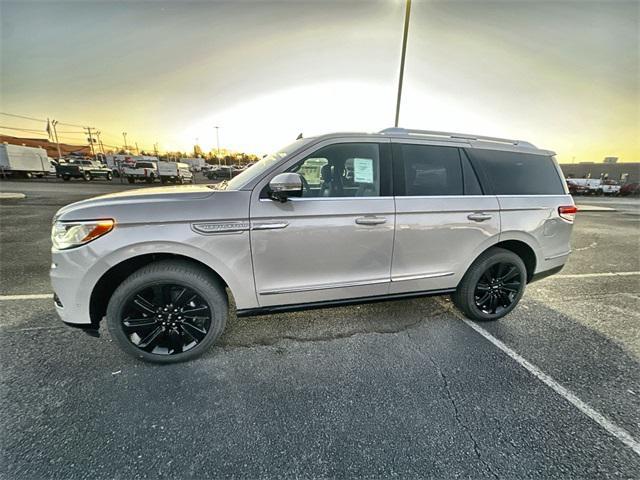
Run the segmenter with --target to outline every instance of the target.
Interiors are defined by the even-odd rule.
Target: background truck
[[[157,162],[158,158],[154,156],[123,154],[119,154],[115,155],[105,155],[105,163],[112,171],[113,176],[120,176],[125,168],[133,168],[137,162],[147,161],[150,162]]]
[[[158,161],[158,173],[162,184],[163,183],[194,183],[194,178],[193,173],[191,172],[188,164],[176,162],[172,162]]]
[[[568,178],[566,181],[571,194],[602,195],[619,195],[621,186],[616,181],[605,179],[605,180],[589,178],[586,179],[582,178]]]
[[[0,144],[0,174],[2,177],[9,175],[17,177],[30,178],[33,176],[44,176],[49,172],[50,164],[46,150],[40,148],[6,144]]]
[[[157,166],[157,162],[149,161],[139,161],[132,167],[127,166],[122,170],[124,177],[126,177],[129,183],[134,183],[137,181],[144,181],[148,183],[152,183],[159,178]]]
[[[184,163],[188,164],[191,168],[192,172],[201,172],[206,164],[205,160],[203,158],[199,158],[193,157],[195,158],[182,158],[180,159],[182,163]]]
[[[114,177],[111,169],[100,162],[93,161],[88,159],[73,159],[65,162],[60,162],[57,168],[57,176],[61,177],[64,181],[68,181],[72,178],[81,178],[87,182],[96,178],[103,178],[109,181]]]

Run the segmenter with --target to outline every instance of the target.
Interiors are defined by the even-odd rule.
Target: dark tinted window
[[[458,148],[421,145],[401,144],[400,149],[404,168],[405,190],[405,196],[463,195],[462,173]]]
[[[552,157],[548,156],[531,154],[479,149],[469,149],[468,152],[473,163],[483,169],[492,185],[496,195],[526,195],[565,194],[564,189]]]
[[[476,175],[464,151],[460,151],[462,164],[463,173],[464,191],[465,195],[482,195],[483,193],[480,185]]]

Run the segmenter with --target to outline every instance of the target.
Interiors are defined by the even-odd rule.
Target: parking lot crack
[[[418,351],[427,358],[434,367],[442,381],[446,395],[452,407],[454,413],[454,417],[456,421],[472,442],[474,452],[477,458],[493,478],[499,479],[499,477],[487,461],[483,458],[477,441],[468,426],[463,420],[451,390],[448,379],[433,357],[427,352],[426,353],[421,350]],[[409,332],[407,332],[410,339],[413,341]]]

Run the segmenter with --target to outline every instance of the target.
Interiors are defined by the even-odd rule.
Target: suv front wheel
[[[212,345],[224,330],[228,311],[228,302],[224,290],[208,272],[202,268],[187,262],[170,260],[150,264],[135,272],[118,287],[110,299],[107,310],[107,323],[111,335],[123,350],[133,356],[157,363],[172,363],[191,359],[200,355]]]
[[[520,257],[511,251],[495,247],[483,253],[471,266],[464,276],[452,298],[453,302],[468,318],[479,321],[491,321],[499,319],[511,312],[521,299],[524,292],[527,277],[525,264]]]

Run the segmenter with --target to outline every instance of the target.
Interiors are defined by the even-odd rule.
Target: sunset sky
[[[262,154],[292,141],[302,131],[306,136],[333,131],[377,131],[393,124],[405,1],[389,0],[379,2],[113,2],[1,1],[1,84],[0,111],[99,128],[105,144],[122,145],[122,131],[128,132],[128,141],[149,149],[156,140],[161,149],[190,150],[197,140],[206,150],[215,147],[215,124],[220,126],[221,147]],[[557,152],[561,162],[599,161],[606,156],[619,156],[622,161],[640,161],[640,101],[639,2],[413,1],[400,126],[520,138]],[[43,123],[0,116],[0,126],[30,129],[45,128]],[[71,127],[63,129],[65,142],[81,141],[83,136]],[[0,129],[0,133],[29,136],[23,131]]]

